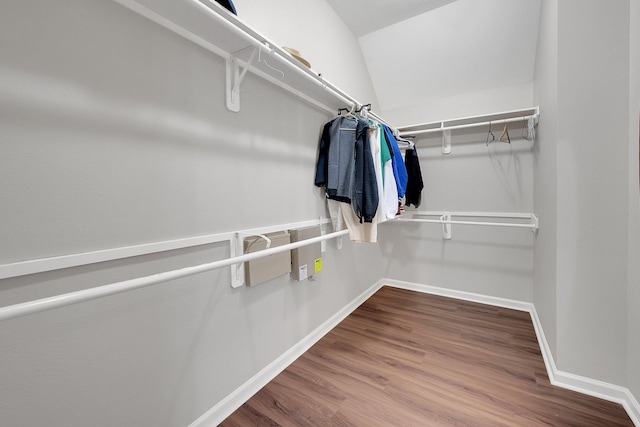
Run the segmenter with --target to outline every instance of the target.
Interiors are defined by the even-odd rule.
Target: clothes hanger
[[[498,141],[508,143],[510,144],[511,143],[510,138],[508,131],[508,129],[506,123],[505,123],[503,131],[501,135],[498,140]]]
[[[347,114],[347,118],[348,117],[356,121],[358,120],[358,119],[355,113],[356,113],[357,107],[357,103],[354,102],[350,110]]]
[[[401,137],[396,137],[397,142],[401,142],[408,145],[405,147],[404,148],[412,150],[415,148],[415,144],[413,142]]]
[[[366,104],[354,111],[357,113],[365,120],[369,119],[368,118],[368,112],[371,108],[371,104]]]
[[[492,123],[490,120],[489,126],[489,130],[487,136],[486,142],[486,146],[487,146],[496,140],[495,136],[492,131]]]
[[[341,116],[341,114],[344,110],[346,113],[345,117],[354,118],[352,119],[357,119],[355,116],[356,107],[357,107],[356,103],[353,103],[350,109],[344,108],[339,108],[338,111],[338,116]]]

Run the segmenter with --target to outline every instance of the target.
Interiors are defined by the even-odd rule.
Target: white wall
[[[540,0],[487,0],[480,2],[469,0],[459,0],[445,4],[432,5],[431,10],[361,36],[359,40],[382,109],[386,111],[397,109],[410,110],[413,105],[418,109],[434,102],[445,104],[468,94],[484,92],[488,95],[485,100],[488,104],[494,103],[492,92],[487,93],[487,89],[496,90],[496,95],[504,92],[504,88],[525,85],[532,81],[535,56],[536,34],[539,17]],[[435,119],[449,118],[441,116]],[[529,100],[531,92],[529,83]]]
[[[385,257],[385,277],[524,301],[532,301],[532,286],[534,235],[529,229],[453,226],[453,239],[443,241],[441,225],[435,224],[399,224],[383,224],[380,241]],[[418,210],[532,212],[532,171],[533,165],[532,144],[521,138],[523,128],[515,125],[509,127],[513,144],[496,143],[486,146],[487,130],[452,131],[452,154],[442,155],[440,135],[416,140],[425,187],[422,193],[422,203]],[[503,130],[501,125],[493,128],[497,139]],[[415,208],[406,208],[409,213]]]
[[[535,210],[540,213],[541,230],[536,249],[534,284],[534,300],[559,370],[625,386],[627,381],[627,297],[628,257],[629,107],[629,2],[559,2],[548,0],[543,3],[534,92],[543,112],[549,110],[549,120],[542,120],[539,129],[540,143],[537,147],[535,181]],[[597,31],[589,24],[598,20]],[[620,218],[615,222],[608,221],[610,217]]]
[[[434,224],[384,225],[380,240],[385,256],[385,277],[506,298],[527,301],[533,301],[533,254],[535,239],[531,232],[525,230],[454,226],[453,240],[443,240],[440,227]],[[440,135],[423,136],[416,141],[425,185],[419,210],[533,212],[533,191],[534,145],[522,139],[522,123],[509,125],[512,143],[485,145],[488,128],[452,131],[453,146],[451,155],[442,155]],[[463,85],[454,96],[431,91],[413,105],[382,110],[383,117],[397,126],[486,114],[515,109],[529,108],[534,105],[532,80],[497,84],[487,84],[480,91],[476,87],[478,81],[485,83],[496,77],[472,79],[463,76],[469,69],[467,61],[473,59],[455,57],[446,43],[429,43],[414,40],[402,46],[391,46],[390,41],[409,36],[427,21],[435,31],[427,40],[435,39],[439,31],[448,32],[437,24],[439,14],[431,15],[424,14],[404,23],[412,23],[411,31],[406,34],[398,24],[362,37],[359,41],[372,60],[378,50],[394,51],[393,55],[410,56],[411,43],[422,43],[427,61],[443,61],[451,67],[430,63],[411,71],[415,75],[412,81],[420,81],[422,86],[430,86],[421,80],[434,73],[457,70],[445,77],[439,74],[445,88],[456,82]],[[493,129],[497,138],[502,133],[499,122]],[[452,43],[463,42],[460,35],[453,35]],[[379,84],[385,86],[385,79],[378,79]],[[445,13],[446,7],[433,12]],[[392,34],[394,38],[385,39],[385,35]],[[537,3],[532,8],[538,14]],[[375,57],[378,62],[387,57]]]
[[[640,309],[640,265],[640,215],[639,154],[640,137],[639,133],[640,119],[640,1],[632,0],[630,4],[631,16],[630,27],[630,83],[629,158],[629,251],[628,255],[629,277],[628,303],[627,307],[628,321],[628,354],[627,358],[628,380],[628,387],[637,399],[640,395],[640,366],[637,362],[640,358]]]
[[[626,302],[627,280],[628,157],[629,2],[593,2],[567,1],[558,3],[559,15],[558,57],[559,61],[557,165],[557,272],[557,322],[558,356],[556,360],[559,369],[621,385],[626,383]],[[600,22],[595,32],[592,22]],[[608,221],[610,217],[619,218],[616,222]]]
[[[461,56],[451,53],[468,45],[469,35],[444,24],[447,16],[458,24],[460,19],[471,22],[470,27],[477,25],[477,18],[453,13],[460,4],[453,4],[361,37],[360,43],[369,62],[376,65],[376,71],[388,70],[389,62],[403,68],[399,75],[412,75],[406,82],[420,82],[408,99],[399,99],[397,93],[389,94],[390,76],[377,74],[376,90],[387,95],[383,104],[383,116],[396,126],[400,126],[532,107],[534,103],[532,74],[523,70],[516,81],[501,65],[505,59],[496,54],[501,48]],[[385,257],[385,277],[505,298],[527,301],[533,301],[533,253],[536,238],[527,230],[453,226],[453,240],[443,240],[440,226],[433,224],[384,224],[380,240]],[[423,137],[416,141],[425,185],[421,210],[533,212],[533,145],[522,139],[522,123],[509,125],[512,144],[485,145],[488,128],[452,132],[453,154],[442,156],[440,134]],[[526,46],[509,56],[520,65],[533,63],[533,56],[528,59],[529,42],[535,46],[535,37],[521,37]],[[478,74],[470,63],[479,64],[486,63],[488,68]],[[510,32],[515,21],[499,22]],[[538,4],[527,5],[537,18]],[[406,40],[401,46],[390,44],[397,39]],[[492,129],[500,136],[502,128],[499,124]],[[470,3],[469,8],[476,11],[477,5]],[[523,26],[528,28],[530,15]],[[492,3],[483,13],[497,5]]]
[[[385,118],[397,126],[403,126],[462,117],[496,113],[503,111],[529,108],[534,105],[533,96],[533,81],[528,82],[469,92],[451,96],[431,97],[425,98],[423,102],[410,106],[384,110],[383,113]]]
[[[367,62],[371,66],[372,79],[386,119],[399,126],[528,108],[533,105],[533,72],[540,7],[540,1],[488,1],[481,3],[468,0],[453,2],[362,36],[359,40]]]
[[[249,74],[242,86],[242,112],[233,114],[224,108],[224,62],[220,59],[113,2],[65,0],[61,3],[39,2],[38,7],[17,1],[3,6],[0,16],[0,205],[0,263],[4,263],[318,218],[325,211],[321,192],[312,186],[318,134],[328,115]],[[330,243],[324,257],[324,269],[315,282],[296,283],[284,277],[255,288],[230,289],[227,270],[219,270],[139,290],[0,323],[1,360],[0,425],[97,426],[172,426],[189,424],[382,277],[380,250],[376,245],[353,245],[347,242],[340,252]],[[5,305],[205,262],[227,256],[228,248],[218,245],[207,246],[10,279],[0,280],[0,301]],[[335,46],[349,51],[355,42]],[[316,18],[311,7],[308,16],[310,24]]]

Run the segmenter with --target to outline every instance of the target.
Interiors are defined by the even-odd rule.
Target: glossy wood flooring
[[[622,406],[550,385],[531,320],[528,313],[387,287],[383,287],[373,296],[221,424],[226,427],[237,426],[459,426],[634,426]]]

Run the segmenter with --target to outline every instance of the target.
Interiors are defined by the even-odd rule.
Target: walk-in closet
[[[5,2],[0,7],[0,426],[13,427],[401,426],[640,426],[640,0],[304,0],[65,0]]]

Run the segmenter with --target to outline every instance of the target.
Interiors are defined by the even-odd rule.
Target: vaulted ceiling
[[[357,36],[382,110],[386,110],[420,104],[433,97],[444,98],[462,94],[529,82],[533,80],[533,75],[541,0],[326,0]]]
[[[343,0],[326,0],[357,37],[359,37],[391,25],[405,20],[456,1],[456,0],[353,0],[347,1]]]

